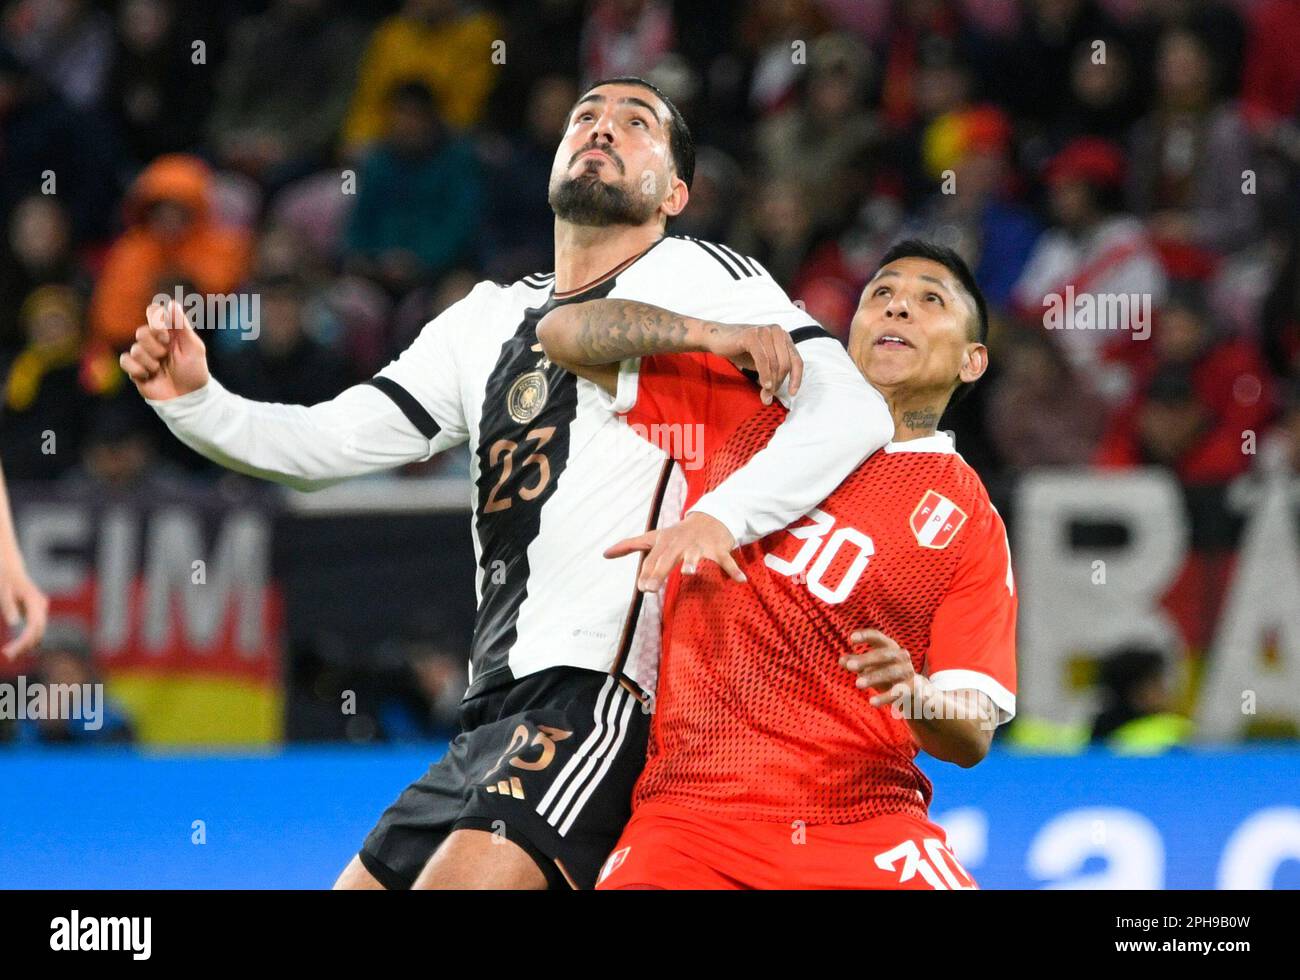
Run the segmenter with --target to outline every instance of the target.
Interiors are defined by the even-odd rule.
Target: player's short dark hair
[[[669,145],[677,176],[690,188],[695,170],[696,150],[693,136],[684,118],[673,102],[652,82],[637,76],[619,76],[599,80],[587,87],[578,98],[578,102],[596,88],[608,85],[633,85],[648,89],[664,104],[669,114]]]
[[[880,260],[877,272],[892,262],[906,258],[920,258],[935,262],[951,272],[975,306],[974,322],[967,327],[969,338],[982,344],[987,342],[989,323],[986,300],[973,274],[965,260],[953,248],[919,239],[907,239],[890,246]],[[949,403],[954,404],[967,394],[973,383],[959,382]]]

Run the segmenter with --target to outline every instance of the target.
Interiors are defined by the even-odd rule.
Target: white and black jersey
[[[714,243],[669,236],[601,280],[573,293],[556,295],[553,274],[530,276],[507,287],[486,281],[428,324],[407,350],[369,382],[313,408],[249,402],[211,382],[202,390],[154,406],[181,440],[230,467],[307,489],[429,456],[467,440],[470,446],[478,602],[468,697],[549,667],[570,666],[620,674],[646,692],[654,690],[660,622],[657,596],[641,597],[635,586],[637,561],[602,558],[609,544],[678,518],[681,486],[666,453],[652,447],[623,422],[621,399],[547,361],[536,339],[536,323],[556,305],[606,297],[643,301],[688,316],[733,323],[776,323],[799,333],[807,370],[805,384],[771,445],[697,507],[721,519],[742,544],[783,527],[821,499],[868,454],[891,438],[892,425],[882,399],[862,379],[841,347],[796,306],[758,263]],[[843,426],[849,411],[862,425]]]

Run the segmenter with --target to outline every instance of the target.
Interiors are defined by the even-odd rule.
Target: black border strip
[[[749,258],[740,254],[735,250],[723,243],[719,242],[715,245],[728,254],[745,268],[748,269],[751,276],[758,276],[758,271]]]
[[[609,672],[643,704],[649,695],[632,679],[624,671],[644,600],[644,595],[633,581],[634,596],[626,617],[615,660]],[[646,533],[657,527],[675,461],[670,458],[665,461],[652,499],[652,503],[646,526]],[[645,557],[643,553],[638,561],[637,579]]]
[[[798,344],[807,340],[815,339],[824,337],[829,339],[831,336],[822,326],[811,324],[806,326],[790,331],[790,336],[793,343]]]
[[[739,280],[742,276],[732,265],[732,264],[719,253],[714,251],[709,244],[697,239],[687,239],[699,247],[724,267],[734,280]]]
[[[376,388],[392,400],[417,430],[427,439],[432,440],[440,431],[440,426],[418,400],[399,384],[388,377],[378,376],[364,383]]]

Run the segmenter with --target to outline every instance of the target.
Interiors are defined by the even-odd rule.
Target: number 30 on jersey
[[[835,517],[814,507],[806,516],[811,523],[787,529],[791,536],[804,542],[793,558],[788,561],[770,553],[765,556],[765,564],[776,572],[794,578],[802,577],[811,593],[828,604],[839,604],[849,596],[875,551],[873,540],[861,531],[848,526],[835,527]],[[823,582],[823,578],[843,546],[855,549],[856,553],[838,584],[832,588]]]

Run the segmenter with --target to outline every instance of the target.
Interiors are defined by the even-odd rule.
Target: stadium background
[[[914,232],[955,244],[971,261],[994,309],[991,374],[944,420],[1009,524],[1021,598],[1019,719],[1001,732],[991,759],[970,772],[925,762],[957,852],[985,885],[1294,886],[1300,883],[1300,79],[1300,0],[681,0],[414,1],[399,3],[14,0],[0,5],[0,450],[30,571],[52,598],[52,629],[39,655],[0,667],[0,680],[104,681],[112,709],[102,729],[0,719],[0,886],[318,886],[332,879],[381,808],[436,755],[454,722],[473,607],[465,454],[304,496],[221,472],[172,440],[120,375],[115,360],[156,292],[203,297],[214,373],[231,389],[260,399],[311,403],[371,374],[482,276],[505,280],[552,268],[546,176],[565,113],[587,80],[631,72],[653,78],[684,109],[700,148],[691,205],[671,231],[720,240],[756,257],[830,330],[843,338],[861,287],[890,240]],[[1049,330],[1051,297],[1126,295],[1152,304],[1149,322],[1103,311],[1091,330]]]

